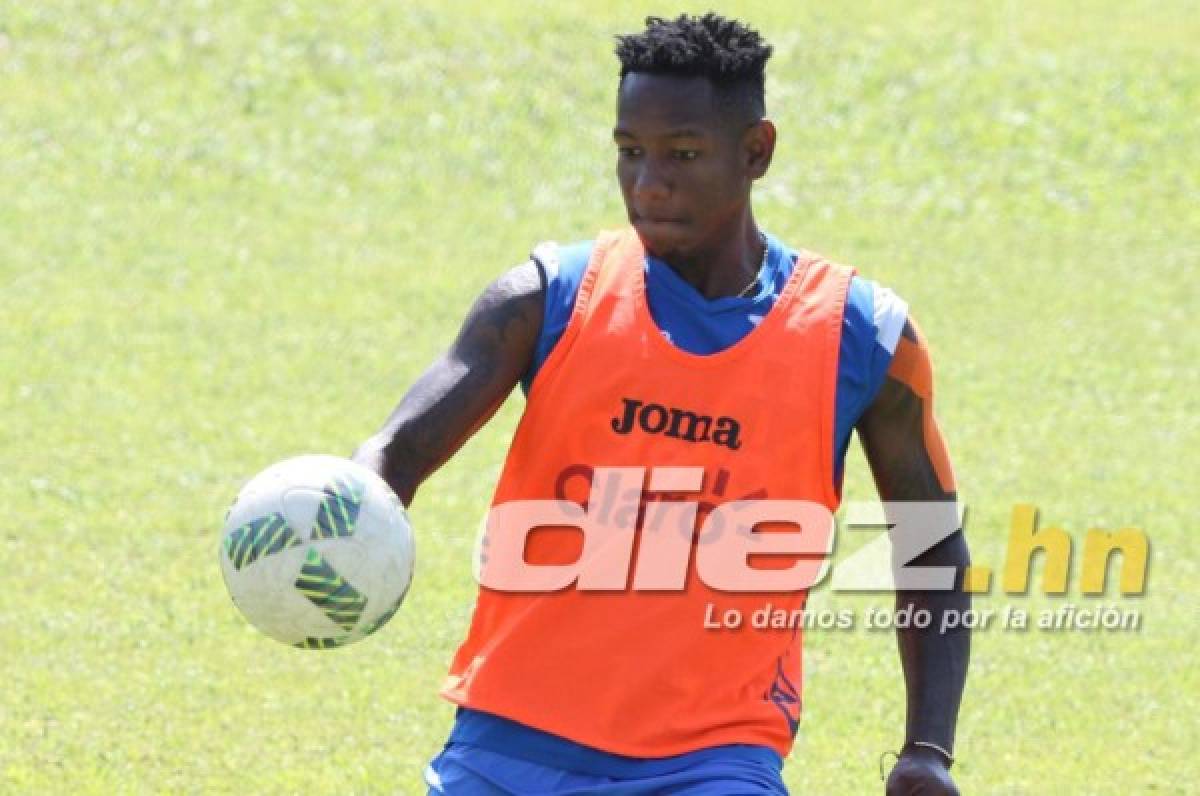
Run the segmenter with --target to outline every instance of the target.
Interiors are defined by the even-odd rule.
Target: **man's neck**
[[[731,233],[724,233],[713,237],[709,246],[687,257],[674,257],[663,261],[707,299],[741,295],[751,286],[759,274],[766,255],[766,242],[748,208],[746,213]]]

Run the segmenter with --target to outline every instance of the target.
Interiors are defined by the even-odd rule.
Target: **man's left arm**
[[[856,427],[883,502],[910,501],[945,504],[944,514],[937,508],[928,518],[935,527],[916,531],[955,528],[953,533],[908,563],[912,566],[955,567],[955,589],[947,591],[896,591],[896,609],[928,610],[933,619],[925,629],[910,628],[896,631],[908,698],[905,739],[900,758],[887,780],[887,795],[959,793],[949,774],[957,717],[968,668],[970,636],[965,628],[941,632],[943,614],[968,610],[971,596],[961,589],[962,575],[971,560],[958,518],[956,487],[947,449],[933,414],[933,374],[928,349],[912,319],[907,320],[883,385]]]

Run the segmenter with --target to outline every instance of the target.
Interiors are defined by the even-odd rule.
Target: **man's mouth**
[[[635,214],[634,223],[659,224],[679,224],[684,222],[681,218],[667,216]]]

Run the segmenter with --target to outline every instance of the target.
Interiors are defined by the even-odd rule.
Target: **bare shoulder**
[[[531,259],[509,269],[496,278],[482,293],[477,303],[485,308],[506,304],[524,305],[532,302],[539,304],[544,300],[545,278],[536,262]]]
[[[544,278],[537,264],[530,260],[506,270],[483,290],[468,313],[455,345],[459,353],[472,358],[506,354],[510,370],[531,354],[541,328],[545,294]]]

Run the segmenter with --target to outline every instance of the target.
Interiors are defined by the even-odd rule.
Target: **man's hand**
[[[935,750],[924,747],[914,746],[907,749],[902,753],[889,775],[886,786],[886,796],[959,796],[959,790],[951,778],[946,761],[942,755]]]

